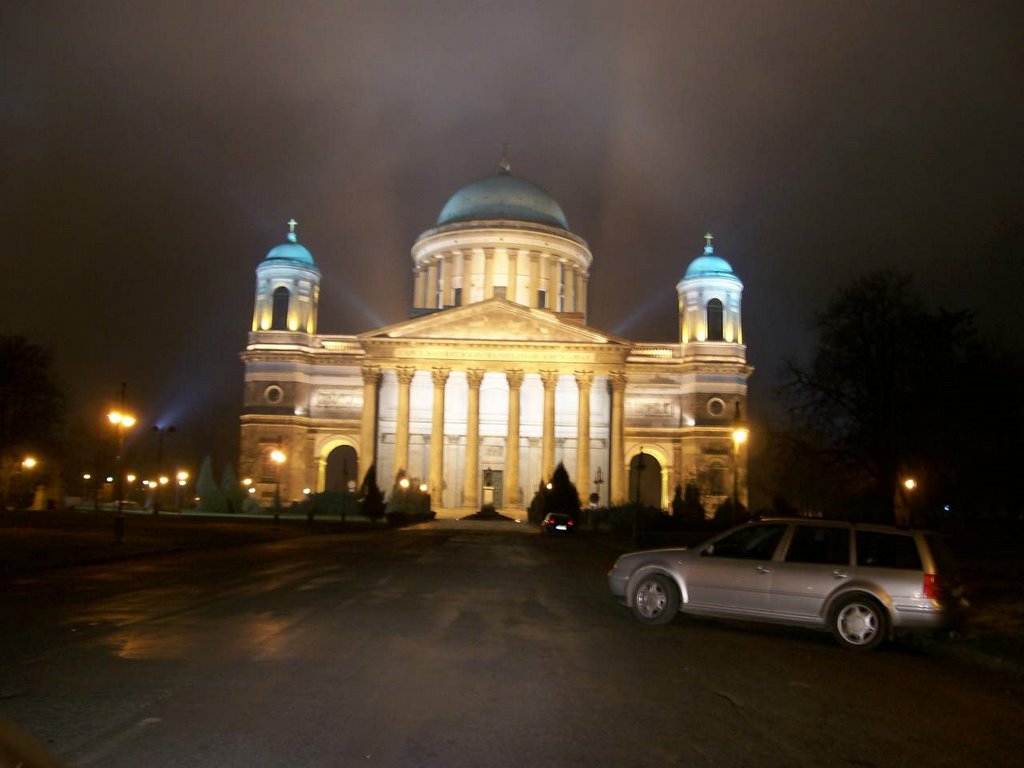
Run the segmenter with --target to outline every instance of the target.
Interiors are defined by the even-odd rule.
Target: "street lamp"
[[[189,472],[182,470],[177,472],[176,476],[175,499],[175,511],[181,512],[180,494],[187,484],[189,477]]]
[[[745,428],[741,427],[733,431],[732,436],[734,447],[734,472],[733,495],[733,502],[734,512],[738,513],[740,504],[739,495],[739,464],[740,448],[747,440],[749,436],[749,430]]]
[[[280,449],[276,449],[270,452],[270,458],[277,466],[275,474],[274,516],[275,525],[279,524],[280,504],[280,479],[281,467],[286,460],[286,456]]]
[[[118,445],[118,451],[116,459],[117,474],[116,479],[116,487],[117,499],[115,523],[115,543],[122,543],[124,523],[123,512],[123,494],[124,488],[123,484],[124,478],[123,471],[124,435],[126,429],[130,429],[136,422],[135,417],[119,410],[115,410],[108,413],[108,420],[115,426]],[[123,398],[123,385],[122,387],[122,400]]]

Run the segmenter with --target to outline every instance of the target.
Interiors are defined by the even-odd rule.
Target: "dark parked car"
[[[573,516],[569,514],[552,512],[547,514],[542,522],[541,527],[543,531],[550,533],[567,533],[575,531],[575,520]]]
[[[730,530],[693,549],[668,549],[627,553],[618,559],[608,576],[611,593],[630,606],[636,619],[649,624],[669,623],[678,613],[745,619],[829,630],[843,648],[873,650],[896,631],[945,627],[966,602],[950,558],[942,541],[935,534],[892,527],[806,519],[774,518],[752,522]]]

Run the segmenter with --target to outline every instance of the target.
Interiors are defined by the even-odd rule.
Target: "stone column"
[[[576,371],[574,375],[577,383],[579,392],[578,415],[576,485],[586,497],[585,490],[590,486],[590,394],[594,375],[592,371]]]
[[[396,435],[394,465],[393,469],[397,478],[399,473],[408,471],[409,447],[409,434],[410,386],[415,374],[415,368],[411,366],[398,366],[396,372],[399,386],[398,391],[398,404],[396,420]]]
[[[451,266],[448,261],[448,255],[444,254],[442,259],[438,263],[438,287],[437,308],[443,308],[450,304],[450,282]]]
[[[433,405],[430,443],[429,488],[432,504],[437,507],[442,506],[443,492],[443,457],[445,386],[450,372],[448,368],[434,367],[432,371],[433,391]]]
[[[539,261],[540,255],[536,252],[529,252],[529,269],[528,292],[527,300],[525,304],[530,307],[536,307],[539,284],[538,271],[539,273]]]
[[[587,307],[588,293],[588,287],[589,275],[581,273],[580,275],[579,288],[579,294],[578,311],[582,312],[584,316],[584,323],[586,324],[588,311]]]
[[[416,267],[414,270],[414,307],[421,307],[426,305],[423,302],[423,291],[425,283],[425,271],[420,267]]]
[[[561,295],[560,275],[561,276],[560,264],[557,258],[549,255],[548,284],[548,307],[553,311],[559,312],[563,310],[559,303]]]
[[[375,462],[378,387],[381,380],[381,370],[379,366],[371,365],[362,366],[363,390],[363,403],[360,438],[359,473],[360,482],[364,479],[368,470]]]
[[[564,310],[568,312],[576,312],[576,279],[577,271],[575,266],[567,263],[564,270],[565,280],[565,305]]]
[[[472,294],[473,289],[472,270],[472,250],[468,249],[462,252],[462,304],[465,305],[475,301]]]
[[[626,484],[624,449],[624,397],[627,380],[624,371],[613,371],[608,374],[611,391],[610,458],[610,476],[609,499],[611,504],[625,504],[628,500],[628,491]]]
[[[482,369],[467,369],[466,376],[468,389],[467,406],[467,427],[463,505],[472,508],[476,508],[479,502],[478,497],[479,434],[479,410],[480,388],[484,374]]]
[[[427,308],[437,308],[437,273],[438,267],[437,262],[431,262],[427,268],[426,289],[426,301],[424,306]]]
[[[484,248],[484,300],[492,298],[493,294],[493,286],[494,248]]]
[[[504,505],[510,507],[519,507],[522,503],[519,474],[520,466],[520,415],[521,387],[524,376],[523,369],[511,369],[506,371],[509,389],[507,434],[504,483],[505,487]]]
[[[555,444],[555,390],[559,376],[558,371],[542,370],[540,374],[544,390],[542,448],[542,481],[546,482],[550,480],[554,470]]]
[[[508,279],[506,291],[506,298],[510,301],[517,302],[517,286],[518,282],[517,261],[518,251],[515,249],[507,249],[508,269]]]

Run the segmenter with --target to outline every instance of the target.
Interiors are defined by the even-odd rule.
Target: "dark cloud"
[[[325,276],[320,325],[324,332],[356,332],[404,317],[412,296],[408,248],[457,188],[494,170],[500,142],[511,141],[514,170],[553,193],[596,256],[590,291],[592,324],[641,339],[672,340],[676,334],[674,286],[709,229],[746,284],[744,306],[750,358],[758,366],[753,407],[763,407],[776,362],[807,344],[806,323],[836,286],[862,270],[893,266],[910,270],[932,302],[976,309],[986,331],[1020,349],[1022,109],[1016,86],[1023,68],[1020,3],[620,2],[486,2],[134,3],[9,3],[0,14],[0,213],[6,238],[3,258],[6,293],[0,328],[52,346],[77,407],[99,411],[123,380],[147,417],[189,423],[196,443],[229,444],[242,374],[237,358],[250,320],[254,268],[294,215]]]

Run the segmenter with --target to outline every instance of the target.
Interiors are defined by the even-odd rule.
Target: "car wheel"
[[[866,651],[877,648],[886,638],[888,621],[886,611],[877,600],[866,595],[849,595],[838,600],[831,612],[830,626],[834,637],[841,646],[848,649]]]
[[[641,577],[632,594],[631,606],[634,616],[640,621],[647,624],[664,624],[672,621],[679,609],[679,594],[674,584],[668,577],[657,574]]]

